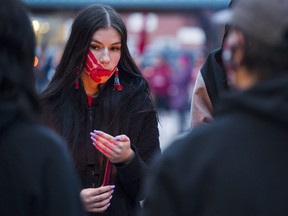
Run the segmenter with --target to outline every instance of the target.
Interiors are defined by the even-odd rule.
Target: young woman
[[[42,103],[53,127],[67,139],[75,165],[81,179],[83,188],[81,196],[87,211],[107,215],[134,215],[134,210],[139,206],[139,202],[142,198],[139,193],[143,178],[147,170],[147,165],[155,155],[160,153],[157,113],[152,102],[147,83],[134,62],[127,47],[127,29],[119,14],[109,6],[101,5],[91,5],[80,13],[74,21],[70,35],[55,74],[48,87],[41,95]],[[111,173],[109,170],[111,162]],[[105,173],[109,174],[104,178]]]

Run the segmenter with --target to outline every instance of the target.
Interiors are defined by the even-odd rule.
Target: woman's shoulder
[[[142,94],[138,94],[137,97],[134,98],[131,103],[131,112],[132,110],[137,117],[138,115],[139,114],[145,114],[145,115],[152,112],[152,113],[156,113],[157,112],[154,104],[153,101],[150,96],[146,93],[140,93]]]
[[[149,87],[147,83],[144,78],[139,76],[140,77],[136,77],[130,78],[125,80],[123,84],[123,93],[125,93],[125,95],[129,95],[130,96],[132,101],[141,103],[140,102],[142,101],[147,103],[147,102],[151,101],[151,95],[150,97]]]

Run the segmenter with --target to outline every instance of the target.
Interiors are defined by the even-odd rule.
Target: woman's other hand
[[[94,130],[94,132],[91,132],[91,138],[93,142],[93,145],[113,163],[123,163],[127,164],[128,163],[132,160],[134,156],[134,152],[131,148],[130,138],[125,135],[119,135],[115,137],[101,131]]]
[[[109,207],[111,198],[112,198],[112,194],[114,191],[115,186],[113,185],[109,185],[107,186],[102,186],[98,188],[88,188],[84,189],[80,192],[80,196],[86,211],[91,212],[103,212]]]

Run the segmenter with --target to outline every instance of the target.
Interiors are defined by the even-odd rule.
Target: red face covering
[[[115,69],[115,68],[112,70],[111,71],[102,67],[98,62],[91,50],[89,49],[87,56],[87,58],[86,63],[84,68],[86,72],[90,77],[91,79],[97,83],[98,83],[101,81],[101,77],[108,76],[108,77],[112,75],[114,73]]]

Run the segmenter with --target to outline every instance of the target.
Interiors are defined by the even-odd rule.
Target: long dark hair
[[[30,19],[29,19],[27,10],[21,2],[16,0],[12,0],[10,1],[1,1],[0,14],[0,93],[0,102],[4,102],[14,104],[13,106],[22,117],[33,120],[37,119],[39,112],[39,104],[35,89],[34,68],[35,37]]]
[[[122,92],[113,91],[113,77],[110,78],[100,93],[102,98],[104,98],[103,105],[105,108],[104,118],[102,128],[111,133],[117,133],[114,128],[119,128],[120,122],[119,117],[121,112],[133,97],[140,92],[145,92],[150,97],[147,81],[142,77],[141,73],[130,55],[127,45],[127,29],[121,17],[114,9],[109,6],[96,4],[88,7],[81,11],[74,21],[72,27],[70,35],[63,53],[62,58],[57,68],[54,76],[48,86],[43,92],[41,96],[43,105],[49,107],[55,118],[56,122],[56,128],[67,138],[69,142],[75,142],[80,125],[80,118],[79,114],[86,106],[86,96],[84,93],[83,85],[80,78],[86,58],[92,36],[99,28],[112,27],[116,29],[121,36],[121,57],[118,65],[120,81],[124,88]],[[75,88],[75,80],[79,79],[80,87],[77,91]]]

